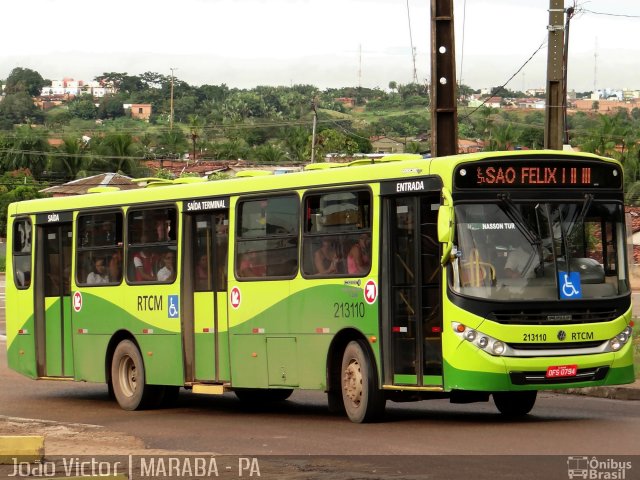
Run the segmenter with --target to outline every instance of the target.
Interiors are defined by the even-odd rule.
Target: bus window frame
[[[125,217],[124,230],[124,247],[123,258],[124,262],[123,269],[123,277],[127,285],[132,286],[157,285],[171,285],[180,279],[180,270],[178,266],[182,259],[182,254],[178,248],[180,232],[180,209],[176,201],[171,203],[145,204],[137,204],[128,206]],[[174,239],[170,240],[141,243],[131,243],[130,238],[131,215],[141,212],[164,210],[173,209],[175,214],[175,234]],[[175,267],[176,272],[173,279],[168,281],[160,281],[156,280],[146,281],[136,281],[134,272],[134,278],[129,278],[129,269],[133,261],[133,254],[144,247],[153,250],[164,248],[163,253],[169,250],[175,251]],[[157,270],[154,274],[157,278]]]
[[[12,259],[13,278],[14,286],[19,290],[27,290],[31,288],[33,277],[33,254],[34,246],[33,242],[34,236],[34,223],[29,216],[23,216],[21,217],[17,217],[13,220],[12,229],[12,247],[10,252]],[[27,222],[30,227],[30,232],[31,238],[29,244],[29,252],[15,251],[16,247],[15,236],[17,231],[17,226],[19,222]],[[29,258],[28,264],[30,269],[29,274],[29,280],[28,285],[25,281],[22,286],[17,280],[17,274],[18,270],[17,265],[17,258],[25,258],[25,256]],[[24,272],[22,272],[24,277]]]
[[[76,237],[74,262],[75,266],[75,270],[74,274],[76,285],[80,287],[87,288],[111,286],[117,286],[121,285],[125,276],[124,265],[125,223],[125,214],[121,208],[117,209],[97,210],[82,210],[78,211],[74,224],[74,228]],[[86,279],[81,281],[78,276],[80,261],[80,255],[89,252],[113,252],[118,250],[119,248],[121,255],[121,275],[120,280],[116,282],[96,283],[88,283]],[[84,216],[107,215],[109,214],[121,215],[121,242],[111,245],[107,245],[84,247],[78,244],[81,240],[80,229],[80,221]],[[117,222],[113,229],[117,240]],[[104,259],[106,267],[107,261],[105,257]]]
[[[273,194],[267,194],[244,196],[238,197],[235,205],[234,214],[234,231],[233,238],[234,246],[233,265],[234,277],[236,281],[242,282],[265,281],[290,280],[295,279],[300,271],[300,250],[301,228],[300,220],[301,216],[301,198],[299,192],[293,191],[280,192]],[[294,224],[295,230],[295,235],[266,235],[258,237],[242,237],[240,231],[242,226],[241,219],[241,209],[242,205],[248,202],[253,202],[285,197],[296,198],[296,220]],[[296,262],[296,268],[290,275],[268,275],[267,264],[265,264],[265,275],[255,276],[239,276],[240,261],[239,244],[244,242],[247,243],[258,241],[267,242],[275,240],[287,241],[294,239],[296,243],[296,253],[293,257]]]
[[[371,243],[369,253],[370,257],[374,256],[372,247],[373,235],[374,203],[374,197],[372,189],[370,185],[358,185],[356,186],[327,188],[319,189],[312,189],[305,191],[301,201],[301,225],[300,229],[302,238],[299,263],[301,276],[306,279],[357,278],[362,278],[369,275],[373,266],[371,260],[368,271],[361,274],[352,274],[348,273],[347,262],[349,251],[343,251],[344,256],[341,260],[344,264],[344,273],[328,274],[314,274],[305,272],[304,265],[305,258],[305,241],[308,239],[312,240],[317,239],[321,240],[324,237],[329,237],[343,239],[353,236],[358,237],[363,234],[368,234]],[[308,233],[306,227],[307,220],[304,216],[308,196],[318,196],[335,193],[345,193],[351,193],[366,192],[369,197],[369,210],[368,227],[360,229],[348,230],[327,234],[328,233]]]

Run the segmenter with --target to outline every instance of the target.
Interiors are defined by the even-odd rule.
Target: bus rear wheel
[[[537,391],[497,392],[493,393],[493,400],[498,410],[504,415],[508,417],[521,417],[529,413],[535,404],[537,395]]]
[[[346,414],[353,423],[365,423],[379,420],[384,415],[385,401],[383,393],[378,389],[376,371],[365,343],[361,340],[349,342],[344,352],[341,371],[341,381],[342,397]]]
[[[146,385],[146,379],[143,358],[137,346],[131,340],[124,340],[119,343],[114,352],[111,367],[111,378],[114,396],[122,409],[132,411],[146,408],[158,393],[162,393],[152,386]]]

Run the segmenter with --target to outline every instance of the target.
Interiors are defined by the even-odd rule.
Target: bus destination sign
[[[531,161],[513,160],[499,162],[467,164],[462,165],[457,168],[455,178],[455,186],[460,189],[493,188],[602,188],[617,189],[621,187],[622,176],[619,168],[612,164],[604,164],[585,161],[557,161],[549,160]]]

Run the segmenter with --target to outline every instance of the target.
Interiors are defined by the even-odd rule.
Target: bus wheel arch
[[[146,384],[146,372],[143,357],[135,338],[127,332],[118,332],[112,339],[109,345],[107,359],[108,357],[109,379],[110,389],[121,408],[125,410],[139,410],[149,407],[153,401],[160,397],[157,387]]]
[[[371,348],[364,335],[353,329],[340,331],[331,344],[327,361],[327,388],[329,408],[333,413],[345,413],[355,423],[378,421],[384,413],[385,401],[384,393],[379,389],[378,372],[375,357]]]

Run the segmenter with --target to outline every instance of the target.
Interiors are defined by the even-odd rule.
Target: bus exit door
[[[437,238],[437,219],[440,196],[439,191],[427,192],[412,196],[390,196],[384,198],[382,245],[383,276],[381,280],[383,291],[382,316],[384,383],[388,385],[422,386],[442,386],[442,347],[441,343],[442,327],[440,247]]]
[[[52,216],[38,215],[36,227],[36,247],[35,294],[34,311],[38,377],[69,377],[73,375],[71,296],[70,298],[72,235],[72,222],[55,222],[63,213]],[[44,224],[40,222],[52,221],[40,217],[53,218],[55,223]],[[71,213],[67,214],[71,218]]]
[[[186,382],[223,383],[230,380],[227,304],[228,226],[229,222],[228,198],[196,200],[185,202],[185,210],[193,212],[185,215],[183,226],[184,240],[182,245],[183,259],[182,293],[183,307],[182,323],[185,364],[185,378]]]

